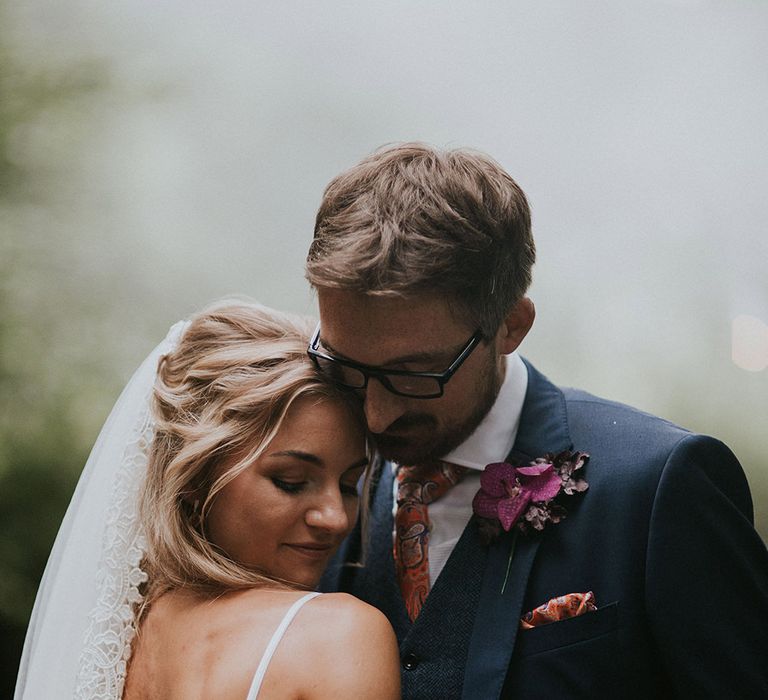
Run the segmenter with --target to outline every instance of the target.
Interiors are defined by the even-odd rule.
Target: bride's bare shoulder
[[[339,631],[346,629],[349,633],[354,634],[357,629],[376,629],[391,632],[391,627],[385,616],[376,608],[347,593],[328,593],[317,596],[312,602],[310,615],[317,621],[325,622],[332,625]]]
[[[396,637],[385,615],[375,608],[346,593],[320,594],[305,603],[291,623],[278,648],[290,649],[292,658],[323,658],[327,661],[343,658],[356,658],[363,650],[375,656],[379,653],[398,656]],[[300,591],[278,591],[252,590],[229,596],[226,601],[219,601],[217,615],[230,640],[234,631],[240,631],[241,643],[247,639],[251,649],[263,648],[293,603],[306,594]]]
[[[353,697],[362,700],[386,700],[400,698],[399,652],[395,634],[385,616],[377,609],[345,593],[322,594],[308,603],[296,619],[297,624],[285,638],[280,658],[276,658],[275,679],[286,673],[299,673],[303,694],[308,700]],[[302,659],[298,665],[295,659]]]
[[[272,591],[264,589],[234,592],[210,599],[181,594],[169,595],[157,604],[147,617],[129,674],[126,698],[154,697],[158,688],[177,688],[183,692],[172,697],[211,696],[222,698],[245,698],[259,661],[271,637],[291,605],[305,594],[300,591]],[[395,635],[385,616],[378,610],[347,594],[321,594],[307,602],[290,624],[269,665],[260,697],[300,697],[312,700],[353,697],[359,700],[395,700],[400,697],[399,656]]]
[[[395,635],[385,615],[375,608],[349,594],[343,593],[320,594],[307,602],[292,622],[280,646],[291,644],[310,649],[317,655],[319,644],[330,655],[339,655],[356,650],[362,640],[369,650],[374,646],[396,648]],[[253,613],[257,611],[260,622],[266,622],[264,612],[272,612],[272,620],[266,624],[271,630],[290,606],[305,594],[300,592],[254,592],[233,598],[233,610],[242,625],[248,626]],[[334,641],[331,645],[326,644],[329,639]]]
[[[352,639],[361,634],[370,639],[370,635],[380,635],[385,642],[395,638],[390,625],[385,616],[377,609],[351,595],[344,593],[328,593],[319,595],[308,601],[291,624],[292,628],[301,629],[301,635],[308,639],[316,634],[325,637],[333,630],[335,639],[348,637]],[[263,621],[265,612],[269,611],[282,613],[287,611],[291,604],[307,594],[299,591],[278,591],[250,590],[230,597],[232,611],[241,624],[247,625],[251,615],[256,612]]]

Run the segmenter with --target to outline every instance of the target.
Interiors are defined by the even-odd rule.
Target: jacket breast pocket
[[[622,666],[631,661],[622,650],[619,632],[619,602],[614,602],[592,612],[532,629],[518,631],[514,650],[501,697],[505,700],[551,700],[555,698],[567,698],[571,700],[611,700],[622,697],[636,697],[629,688],[622,686],[621,679],[626,677]]]
[[[614,602],[591,612],[585,613],[579,616],[551,623],[531,629],[518,631],[516,642],[515,656],[525,657],[599,639],[606,636],[606,642],[610,644],[610,638],[615,637],[615,633],[618,623],[618,614],[619,602]]]

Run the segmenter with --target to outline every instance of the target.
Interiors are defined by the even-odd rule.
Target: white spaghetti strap
[[[256,671],[249,691],[246,700],[256,700],[270,661],[278,645],[291,622],[304,604],[321,593],[316,592],[312,592],[305,595],[294,602],[285,614],[281,622],[273,634],[269,642]]]

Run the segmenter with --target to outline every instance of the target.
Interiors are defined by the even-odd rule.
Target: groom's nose
[[[364,410],[368,427],[371,432],[375,434],[382,433],[406,411],[406,399],[394,394],[385,388],[376,378],[372,377],[368,382],[365,392],[364,405]]]

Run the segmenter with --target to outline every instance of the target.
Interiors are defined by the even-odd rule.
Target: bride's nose
[[[326,530],[335,534],[346,532],[349,527],[349,517],[345,508],[342,496],[340,491],[335,494],[327,494],[310,508],[305,512],[305,521],[308,526],[321,529]]]

